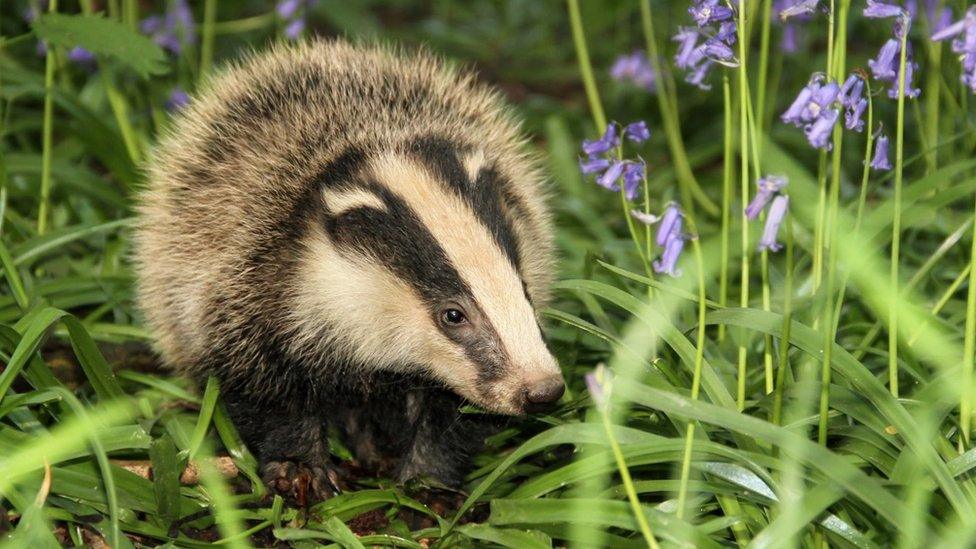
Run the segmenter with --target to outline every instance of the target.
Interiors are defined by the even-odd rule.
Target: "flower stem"
[[[691,398],[697,401],[699,394],[705,342],[705,336],[706,294],[703,256],[693,220],[689,217],[689,228],[693,235],[692,240],[692,246],[697,267],[698,281],[698,322],[695,357],[691,390]],[[690,472],[690,465],[696,424],[693,420],[687,423],[684,452],[681,467],[677,508],[676,514],[679,519],[684,517]]]
[[[866,97],[868,102],[866,129],[866,139],[862,169],[862,175],[853,233],[856,239],[859,234],[865,208],[868,185],[870,178],[870,164],[874,141],[872,132],[873,124],[873,99],[871,93],[870,80],[865,80]],[[832,331],[833,330],[835,338],[839,324],[841,311],[845,298],[848,276],[848,272],[844,270],[839,287],[839,295],[835,307]]]
[[[653,279],[651,266],[648,258],[645,254],[637,232],[635,223],[630,213],[630,205],[626,193],[625,186],[621,184],[619,195],[620,195],[622,211],[623,215],[626,220],[629,232],[634,243],[639,257],[648,277]]]
[[[217,0],[206,0],[204,7],[204,15],[201,45],[200,72],[201,79],[206,78],[209,74],[212,65],[215,31],[215,27]]]
[[[733,167],[733,120],[730,85],[727,73],[723,73],[724,136],[724,147],[721,230],[721,259],[719,304],[723,308],[727,306],[728,300],[730,241],[730,225]],[[723,342],[725,334],[725,325],[721,324],[718,330],[718,340]]]
[[[626,493],[637,523],[648,547],[655,549],[660,548],[645,517],[624,457],[619,444],[613,433],[613,428],[608,410],[601,410],[603,423]]]
[[[974,365],[976,358],[976,211],[974,211],[973,229],[969,273],[963,357],[963,377],[964,381],[960,406],[960,428],[965,446],[969,444],[972,409],[971,397],[972,393],[972,381]]]
[[[43,109],[42,144],[42,167],[38,217],[37,224],[37,232],[39,236],[45,234],[47,227],[47,219],[50,207],[50,196],[52,183],[51,178],[51,170],[53,150],[52,144],[53,124],[53,90],[56,60],[55,59],[55,49],[52,45],[47,48],[45,63],[45,91]],[[57,0],[49,0],[49,12],[54,14],[57,10]]]
[[[573,39],[577,55],[579,66],[591,112],[596,128],[597,133],[602,133],[607,124],[607,120],[602,105],[594,76],[585,38],[578,0],[567,0]]]
[[[897,398],[899,394],[898,377],[898,321],[900,244],[902,208],[902,196],[904,148],[905,72],[907,54],[906,50],[908,30],[907,23],[902,33],[899,60],[897,115],[894,187],[894,216],[892,224],[892,238],[890,279],[891,291],[889,299],[888,353],[889,387],[892,395]]]
[[[746,30],[746,14],[741,3],[737,9],[738,17],[739,74],[740,132],[740,162],[741,178],[740,182],[741,192],[740,200],[743,206],[748,203],[749,186],[749,156],[747,103],[749,91],[747,72],[747,66],[745,38],[748,34]],[[740,306],[746,308],[749,304],[749,232],[748,221],[743,210],[741,217],[741,255]],[[745,405],[746,370],[746,349],[744,339],[738,346],[737,391],[737,406],[740,411],[744,409]]]
[[[653,22],[650,0],[640,0],[641,22],[648,56],[660,87],[656,95],[667,142],[678,180],[684,212],[689,216],[694,215],[694,206],[692,198],[709,214],[713,216],[719,214],[719,208],[702,190],[691,169],[681,133],[676,93],[671,73],[661,64]]]
[[[794,254],[792,221],[788,213],[785,222],[786,229],[785,246],[785,266],[783,320],[780,342],[780,351],[775,383],[773,407],[771,422],[777,425],[781,425],[783,396],[786,375],[789,359],[792,316],[792,301],[794,265]]]
[[[818,443],[826,446],[828,427],[832,354],[836,336],[833,311],[837,248],[836,244],[841,172],[843,136],[842,124],[834,128],[831,158],[832,164],[828,215],[823,233],[823,242],[824,252],[827,256],[824,295],[821,313],[823,340],[823,351],[821,369],[821,389],[819,406]],[[846,23],[850,0],[841,0],[838,21],[835,49],[836,54],[832,64],[833,72],[832,77],[838,82],[842,80],[846,62]]]
[[[761,15],[762,19],[760,37],[760,50],[757,99],[756,110],[757,126],[761,128],[765,127],[765,120],[768,76],[769,68],[769,51],[772,4],[772,0],[763,0],[762,4]]]

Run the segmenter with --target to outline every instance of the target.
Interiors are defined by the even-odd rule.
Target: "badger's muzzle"
[[[522,394],[524,399],[523,410],[527,413],[541,413],[552,409],[557,401],[561,398],[565,390],[565,386],[561,376],[555,375],[531,382],[526,384]]]

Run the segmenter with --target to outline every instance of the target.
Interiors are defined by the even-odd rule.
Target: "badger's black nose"
[[[526,398],[526,412],[531,413],[538,413],[551,409],[553,404],[561,398],[565,389],[562,379],[558,377],[548,378],[530,385],[526,389],[525,400]]]

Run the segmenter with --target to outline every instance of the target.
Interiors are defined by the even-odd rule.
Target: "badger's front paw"
[[[290,502],[300,507],[306,507],[311,503],[324,500],[335,495],[340,491],[338,487],[338,479],[334,471],[328,467],[311,466],[291,461],[269,461],[262,466],[262,478],[272,491],[280,495]]]

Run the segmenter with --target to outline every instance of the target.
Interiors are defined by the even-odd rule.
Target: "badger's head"
[[[513,415],[537,411],[559,400],[564,390],[560,369],[544,342],[523,270],[532,267],[524,252],[532,249],[533,243],[520,241],[533,233],[506,189],[510,183],[480,149],[458,147],[439,139],[422,139],[385,152],[350,151],[328,165],[316,181],[310,228],[304,243],[297,283],[300,297],[295,312],[304,333],[356,367],[422,373],[489,411]]]

